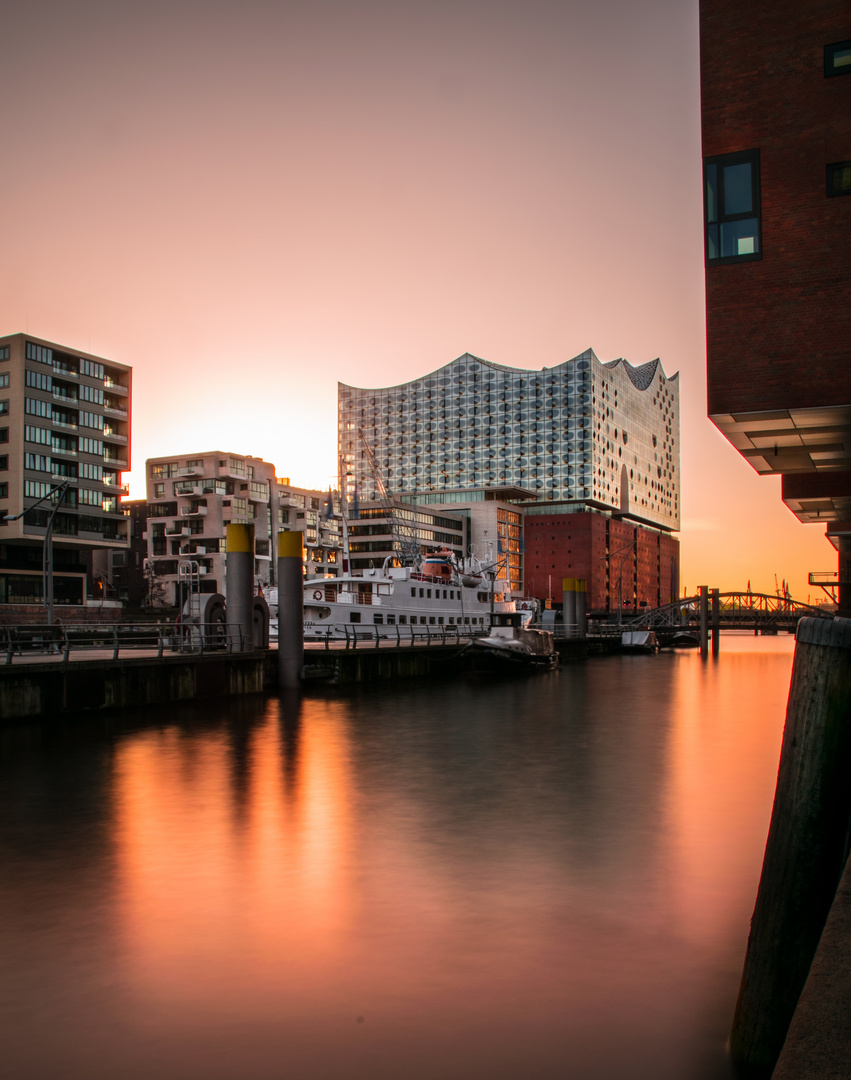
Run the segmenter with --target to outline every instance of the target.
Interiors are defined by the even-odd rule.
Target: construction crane
[[[359,435],[374,478],[379,503],[384,510],[387,517],[392,538],[394,554],[401,564],[416,562],[421,553],[420,544],[413,526],[402,521],[397,513],[399,509],[393,497],[388,490],[382,473],[372,448],[363,431],[359,428]]]

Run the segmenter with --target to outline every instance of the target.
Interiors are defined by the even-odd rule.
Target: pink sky
[[[697,5],[676,0],[499,3],[368,0],[300,3],[34,1],[5,11],[2,333],[25,331],[134,366],[132,497],[144,496],[144,458],[218,448],[263,457],[299,485],[326,487],[335,473],[336,382],[382,387],[425,374],[467,351],[509,367],[552,367],[591,346],[603,361],[623,356],[635,365],[660,356],[667,374],[681,371],[683,500],[682,584],[774,590],[774,576],[789,579],[796,598],[820,595],[806,584],[807,571],[836,568],[835,554],[818,527],[804,527],[781,505],[778,481],[758,478],[706,419]]]

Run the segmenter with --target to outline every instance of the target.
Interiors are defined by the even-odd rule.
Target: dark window
[[[8,443],[9,439],[9,431],[8,427],[0,428],[0,443]]]
[[[847,74],[851,74],[851,41],[844,41],[830,45],[825,46],[824,55],[825,77]]]
[[[706,260],[708,264],[751,260],[761,258],[759,184],[759,151],[750,151],[704,159],[704,180],[706,243]]]
[[[851,160],[827,165],[826,174],[827,197],[851,195]]]

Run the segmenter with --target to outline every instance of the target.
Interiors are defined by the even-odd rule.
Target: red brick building
[[[524,530],[526,595],[562,604],[562,579],[574,577],[586,580],[588,609],[594,615],[600,616],[616,612],[621,605],[625,614],[659,606],[676,600],[679,589],[679,541],[667,532],[651,529],[620,517],[594,512],[559,514],[530,512],[527,507]]]
[[[851,266],[847,253],[851,211],[851,9],[847,0],[754,0],[746,5],[732,0],[700,0],[702,124],[704,165],[708,397],[708,415],[759,474],[782,474],[783,500],[802,522],[822,521],[841,554],[840,578],[851,579],[844,566],[851,530]]]

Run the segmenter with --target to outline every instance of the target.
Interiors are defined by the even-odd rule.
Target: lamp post
[[[636,540],[634,539],[627,544],[608,555],[601,557],[605,560],[610,560],[625,551],[619,565],[618,590],[618,624],[622,624],[622,578],[624,565],[626,561],[632,553],[636,545]]]
[[[54,507],[49,517],[43,543],[43,597],[47,610],[47,624],[52,624],[54,615],[53,588],[53,560],[52,537],[53,527],[56,514],[69,487],[70,481],[66,480],[62,483],[51,487],[48,493],[16,515],[5,515],[5,521],[12,521],[20,519],[28,512],[58,494]]]

